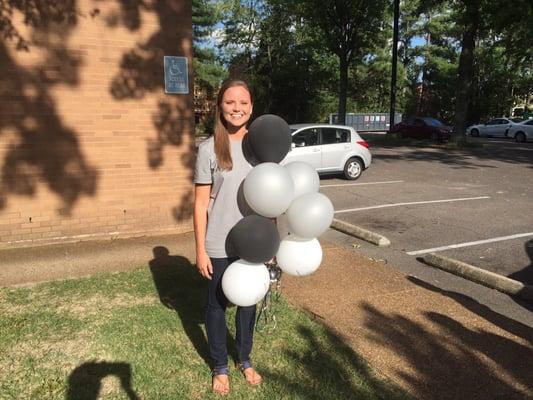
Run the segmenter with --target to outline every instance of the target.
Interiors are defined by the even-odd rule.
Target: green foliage
[[[5,399],[134,399],[189,399],[220,398],[210,390],[211,379],[207,362],[207,346],[203,318],[206,284],[185,257],[169,256],[163,262],[151,261],[150,266],[130,272],[98,275],[89,278],[46,283],[30,288],[0,289],[0,398]],[[266,380],[260,387],[252,388],[246,384],[239,371],[231,367],[231,398],[246,399],[405,399],[409,398],[391,383],[378,379],[363,359],[338,337],[291,306],[282,298],[275,303],[277,322],[276,331],[267,330],[254,334],[254,363]],[[228,342],[233,344],[235,307],[228,309]]]
[[[227,70],[217,55],[213,43],[215,28],[217,24],[221,21],[222,13],[215,3],[210,0],[192,0],[192,7],[193,35],[193,62],[195,94],[195,107],[199,109],[204,109],[206,104],[213,106],[218,88],[223,80],[227,78]],[[201,135],[213,133],[213,118],[212,113],[207,115],[201,114],[197,115],[196,122],[196,132]]]
[[[340,1],[330,0],[326,1],[320,0],[301,0],[297,2],[301,11],[300,15],[304,22],[315,29],[320,31],[330,52],[338,57],[339,63],[339,86],[338,95],[339,99],[338,114],[339,122],[343,122],[345,118],[348,86],[348,78],[350,65],[353,61],[361,63],[367,58],[373,58],[375,49],[384,44],[385,16],[386,0],[348,0]]]
[[[392,17],[391,0],[327,0],[192,0],[195,90],[199,102],[212,102],[221,82],[229,76],[246,79],[254,90],[256,115],[268,112],[279,114],[291,122],[327,121],[329,113],[338,112],[344,96],[348,112],[382,112],[388,110],[390,92]],[[453,124],[459,90],[464,86],[464,77],[460,75],[459,62],[464,31],[471,21],[467,0],[403,0],[401,4],[397,105],[400,112],[433,116]],[[533,37],[533,3],[529,0],[479,0],[480,18],[472,61],[473,72],[472,84],[467,97],[466,122],[474,122],[511,113],[513,106],[530,104],[533,100],[533,48],[530,44]],[[19,49],[28,49],[26,38],[12,22],[15,15],[22,16],[28,26],[38,28],[51,23],[74,22],[80,17],[76,0],[60,1],[36,1],[0,0],[0,39],[13,42]],[[198,130],[206,134],[212,130],[213,116],[202,114],[197,121]],[[148,7],[149,1],[139,0],[139,7]],[[122,8],[129,3],[117,0]]]

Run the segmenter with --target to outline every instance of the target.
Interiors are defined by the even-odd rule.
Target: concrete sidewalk
[[[324,251],[323,264],[315,274],[307,277],[282,277],[283,292],[290,301],[333,330],[340,336],[379,373],[387,377],[418,399],[533,399],[533,329],[503,316],[461,294],[443,291],[419,280],[402,274],[390,267],[328,242],[322,242]],[[194,262],[194,239],[192,234],[56,245],[44,247],[0,251],[0,285],[17,285],[69,277],[78,277],[99,272],[124,270],[148,264],[156,247],[166,247],[170,255],[181,256]]]

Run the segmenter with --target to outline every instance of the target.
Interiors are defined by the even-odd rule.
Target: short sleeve
[[[212,174],[210,157],[210,153],[209,148],[206,144],[201,144],[198,149],[195,168],[194,179],[194,184],[212,184]]]

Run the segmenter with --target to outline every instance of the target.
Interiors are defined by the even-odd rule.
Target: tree
[[[338,82],[335,76],[337,65],[332,57],[322,51],[325,45],[320,34],[304,23],[298,16],[298,4],[288,4],[283,0],[270,0],[264,5],[265,16],[261,23],[258,38],[258,44],[254,60],[254,68],[256,72],[253,79],[254,90],[257,99],[256,104],[262,111],[281,115],[290,122],[322,121],[335,109],[330,107],[328,95]]]
[[[213,130],[213,121],[211,109],[215,100],[216,93],[221,83],[227,76],[227,71],[218,58],[214,48],[213,35],[216,25],[221,21],[221,15],[215,4],[208,0],[192,0],[192,7],[193,37],[193,58],[195,97],[195,110],[197,113],[197,131],[203,133]]]
[[[348,73],[350,65],[355,59],[361,60],[380,38],[380,34],[385,28],[386,24],[385,11],[387,7],[387,0],[299,0],[299,4],[302,10],[304,22],[319,29],[323,35],[330,51],[337,56],[339,61],[338,118],[339,123],[344,124],[345,120],[348,79]]]
[[[465,126],[468,108],[468,104],[473,75],[474,57],[474,53],[476,41],[479,32],[481,13],[481,0],[465,0],[465,8],[463,25],[464,29],[461,42],[461,52],[459,60],[459,64],[457,86],[457,95],[455,107],[455,121],[454,142],[465,142]]]

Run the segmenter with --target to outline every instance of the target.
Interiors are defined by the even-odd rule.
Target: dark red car
[[[411,117],[393,126],[392,133],[397,133],[403,138],[428,139],[440,142],[449,140],[451,136],[452,127],[444,125],[442,122],[436,119],[427,117]]]

